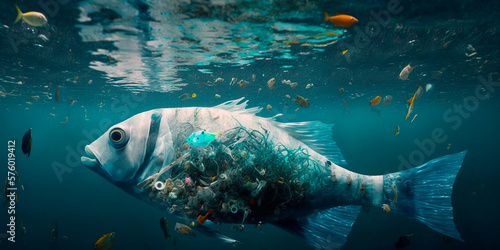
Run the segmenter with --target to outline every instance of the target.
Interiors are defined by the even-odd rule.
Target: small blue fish
[[[214,141],[217,135],[215,134],[209,133],[205,131],[207,130],[203,130],[194,133],[186,139],[186,141],[190,146],[195,147],[205,147],[209,145],[212,141]]]

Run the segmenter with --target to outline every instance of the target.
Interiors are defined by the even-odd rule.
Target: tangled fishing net
[[[212,209],[209,219],[215,222],[243,222],[256,223],[260,220],[277,218],[285,208],[302,205],[305,201],[306,192],[309,187],[309,180],[313,180],[320,171],[310,171],[324,166],[311,159],[306,148],[293,149],[288,148],[280,142],[276,143],[270,138],[268,131],[262,127],[262,131],[248,129],[242,126],[223,131],[221,135],[205,148],[189,146],[185,140],[196,129],[190,124],[182,124],[180,131],[173,140],[175,142],[176,160],[156,174],[137,184],[147,192],[150,198],[175,215],[194,219]]]

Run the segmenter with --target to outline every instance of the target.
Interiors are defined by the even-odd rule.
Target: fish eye
[[[109,136],[109,140],[113,147],[117,149],[121,149],[122,148],[128,143],[129,137],[128,135],[123,129],[119,128],[114,128],[110,131]]]

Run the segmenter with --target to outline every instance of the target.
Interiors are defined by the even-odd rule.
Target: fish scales
[[[280,212],[280,216],[269,216],[269,218],[253,218],[253,215],[263,214],[253,210],[247,221],[252,222],[278,220],[305,215],[311,211],[304,210],[302,206],[322,209],[334,206],[347,205],[365,205],[382,206],[382,176],[365,176],[347,170],[337,165],[302,142],[293,137],[285,130],[277,126],[275,121],[242,112],[235,112],[214,108],[176,108],[174,109],[159,109],[152,112],[162,113],[162,123],[168,121],[169,134],[182,136],[175,136],[171,139],[167,139],[166,143],[181,144],[185,137],[183,124],[194,124],[196,128],[211,131],[228,131],[242,126],[249,130],[255,130],[269,135],[269,141],[279,142],[287,148],[292,150],[301,149],[308,151],[310,161],[314,163],[302,170],[302,175],[297,179],[302,183],[311,183],[306,191],[303,204]],[[223,222],[234,223],[241,222],[241,217],[235,216],[233,217],[222,217],[229,220]],[[362,183],[366,185],[366,195],[369,199],[363,198],[359,190]],[[166,158],[172,159],[174,152],[170,151]],[[216,120],[209,119],[216,116],[220,118]],[[283,180],[288,184],[293,180]],[[351,184],[346,184],[351,177]],[[294,165],[291,161],[289,169]],[[272,200],[276,197],[267,197]],[[177,124],[171,121],[179,121]],[[332,175],[336,177],[332,181]],[[162,167],[169,163],[165,162]],[[224,164],[219,161],[219,165]],[[281,154],[275,151],[276,154]]]
[[[318,242],[325,228],[331,226],[342,227],[338,244],[342,245],[358,213],[355,206],[370,206],[382,208],[416,218],[434,229],[457,239],[461,238],[452,221],[451,192],[456,174],[460,168],[465,152],[439,158],[416,168],[390,174],[371,176],[359,174],[340,167],[345,162],[331,137],[331,127],[319,122],[291,123],[279,123],[270,118],[255,116],[262,108],[245,109],[247,103],[237,104],[240,99],[209,108],[180,108],[158,109],[141,113],[113,126],[99,138],[85,148],[87,155],[82,157],[82,162],[88,167],[132,195],[180,217],[196,220],[201,217],[215,222],[234,223],[272,223],[306,237],[311,245],[321,248],[325,242]],[[199,135],[203,130],[218,135],[206,144],[187,144],[186,139],[193,135]],[[226,242],[238,242],[199,224],[194,228]],[[315,236],[311,238],[304,235],[304,227]],[[434,207],[439,210],[425,210],[426,205]],[[287,221],[296,221],[296,225],[288,225]],[[337,234],[334,230],[328,234]]]

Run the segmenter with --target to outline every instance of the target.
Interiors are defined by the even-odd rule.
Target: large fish
[[[351,172],[342,167],[346,163],[332,137],[332,126],[318,122],[280,123],[271,118],[263,118],[255,115],[261,108],[246,108],[247,102],[240,103],[243,98],[209,108],[198,107],[158,109],[138,114],[125,121],[113,126],[99,138],[84,148],[88,155],[81,158],[84,164],[130,194],[178,216],[196,220],[200,215],[205,216],[210,208],[214,212],[207,215],[208,221],[228,223],[270,223],[304,237],[310,245],[322,249],[338,248],[343,245],[362,206],[371,206],[402,214],[422,222],[433,229],[448,236],[461,240],[460,234],[455,228],[451,203],[452,187],[466,152],[445,156],[409,170],[384,175],[370,176]],[[190,147],[186,141],[191,135],[205,130],[214,133],[222,133],[206,147]],[[208,229],[204,224],[194,228]]]

